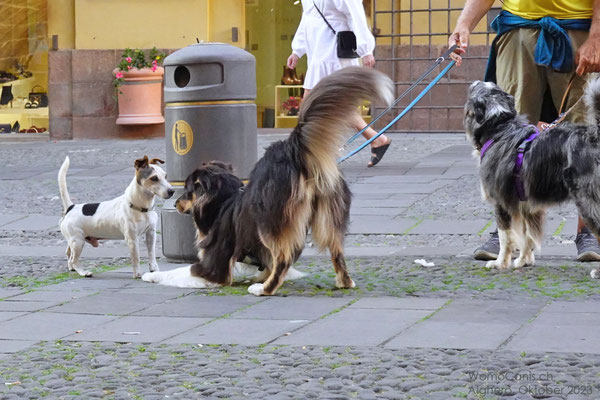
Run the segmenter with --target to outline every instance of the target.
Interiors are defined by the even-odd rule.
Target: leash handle
[[[429,67],[427,71],[417,78],[418,79],[397,98],[384,110],[380,113],[368,124],[362,129],[349,138],[343,146],[344,147],[351,143],[364,133],[371,126],[396,105],[414,89],[420,83],[428,76],[430,75],[433,70],[449,57],[452,52],[459,46],[453,44],[443,55],[439,57],[435,60],[433,65]]]
[[[420,92],[412,102],[397,116],[387,125],[382,129],[375,135],[366,141],[354,150],[344,156],[341,157],[337,160],[339,164],[357,153],[363,149],[384,133],[407,113],[416,104],[428,93],[431,89],[455,64],[455,62],[453,59],[427,86],[424,90]]]

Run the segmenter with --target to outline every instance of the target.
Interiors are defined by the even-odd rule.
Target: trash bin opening
[[[175,70],[174,75],[174,79],[175,83],[178,87],[182,88],[187,86],[190,80],[190,73],[187,67],[183,66],[178,66]]]

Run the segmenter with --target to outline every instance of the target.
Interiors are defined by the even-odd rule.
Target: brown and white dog
[[[138,236],[144,235],[149,257],[149,268],[151,272],[158,270],[155,254],[155,249],[157,214],[153,209],[155,195],[167,199],[173,195],[174,189],[166,179],[166,172],[157,164],[165,162],[158,159],[149,160],[147,156],[135,161],[135,175],[124,194],[114,199],[98,203],[78,204],[73,204],[67,191],[66,176],[70,161],[67,155],[59,171],[58,181],[63,207],[63,215],[59,224],[62,233],[68,244],[67,252],[69,270],[75,270],[82,276],[91,276],[92,272],[82,269],[79,265],[79,258],[86,241],[96,248],[100,239],[126,239],[130,252],[134,278],[140,278],[139,263]]]
[[[347,271],[343,251],[344,236],[348,225],[351,193],[337,165],[340,146],[345,134],[351,131],[352,114],[356,113],[362,100],[376,98],[388,104],[393,100],[393,84],[387,76],[370,68],[350,67],[341,70],[323,79],[303,102],[299,114],[299,123],[287,139],[271,144],[250,174],[248,186],[243,187],[241,180],[233,174],[230,166],[219,162],[211,162],[194,171],[185,181],[185,192],[176,202],[178,211],[193,215],[196,226],[200,261],[181,270],[148,273],[143,276],[144,280],[173,286],[204,287],[232,284],[236,262],[248,258],[257,260],[265,269],[248,291],[255,295],[273,295],[285,279],[292,263],[298,259],[304,248],[307,232],[311,229],[313,242],[321,249],[329,248],[336,275],[336,287],[349,288],[356,286]]]

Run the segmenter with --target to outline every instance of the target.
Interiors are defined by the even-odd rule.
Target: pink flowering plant
[[[117,67],[118,68],[113,83],[117,91],[124,81],[123,71],[128,71],[134,68],[138,69],[149,68],[154,72],[165,57],[167,55],[163,52],[159,52],[157,48],[155,47],[146,52],[137,48],[133,50],[128,48],[123,53],[122,58]]]

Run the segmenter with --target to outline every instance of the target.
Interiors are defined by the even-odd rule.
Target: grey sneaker
[[[500,248],[499,239],[497,230],[490,234],[490,238],[481,246],[476,249],[473,255],[476,260],[481,260],[486,261],[493,260],[497,259]]]
[[[591,261],[600,261],[600,245],[597,238],[587,228],[583,228],[581,232],[577,234],[575,242],[577,249],[577,260],[582,262]]]

